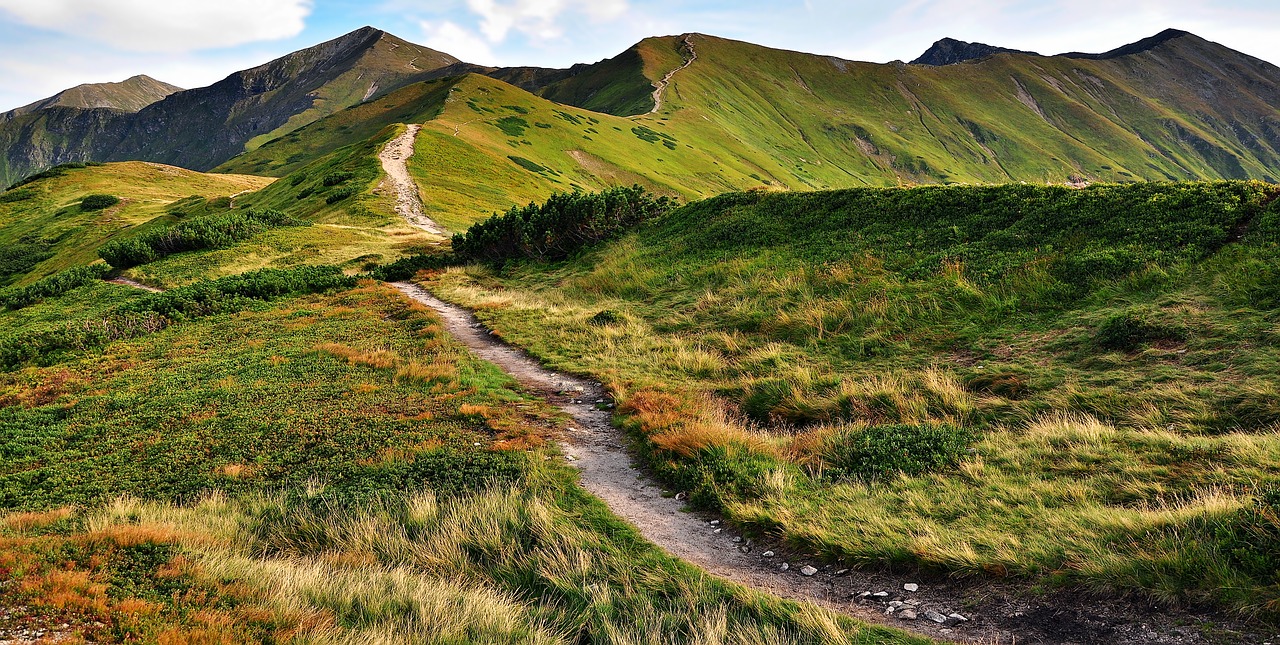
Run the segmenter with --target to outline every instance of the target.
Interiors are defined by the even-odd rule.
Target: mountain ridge
[[[157,80],[141,73],[120,82],[88,83],[69,88],[51,96],[0,114],[0,120],[53,107],[66,107],[87,109],[100,108],[114,109],[126,112],[136,112],[172,94],[183,90],[183,88]]]
[[[983,54],[964,66],[866,63],[778,49],[697,33],[646,38],[610,59],[562,68],[476,66],[369,26],[230,76],[209,87],[176,92],[132,114],[54,106],[0,126],[9,158],[0,162],[0,179],[16,180],[20,172],[68,161],[146,160],[204,170],[232,164],[238,171],[278,175],[331,147],[329,143],[299,146],[288,160],[252,155],[256,149],[347,108],[374,102],[414,83],[478,73],[559,104],[640,120],[654,110],[654,89],[665,76],[682,67],[704,46],[712,53],[675,77],[653,125],[692,128],[738,144],[721,145],[724,154],[746,155],[760,181],[793,188],[837,187],[868,182],[1040,181],[1229,178],[1274,178],[1280,165],[1280,68],[1185,32],[1173,29],[1101,54],[1048,56],[944,38],[932,48],[939,63]],[[431,119],[434,112],[419,104],[398,111]],[[352,143],[349,137],[325,135],[324,141]],[[404,101],[420,101],[421,92],[404,96]]]
[[[988,56],[1000,53],[1008,53],[1040,56],[1035,52],[1012,49],[975,42],[967,42],[947,37],[937,41],[919,57],[911,61],[910,64],[917,65],[942,66],[956,64],[984,58]]]
[[[208,169],[248,149],[319,118],[422,78],[434,69],[459,62],[455,57],[409,42],[372,27],[363,27],[340,37],[286,55],[252,68],[235,72],[210,86],[172,93],[134,112],[102,111],[103,108],[78,109],[56,106],[19,115],[0,126],[0,142],[7,152],[0,162],[0,180],[7,184],[46,167],[66,162],[146,160],[200,170]]]

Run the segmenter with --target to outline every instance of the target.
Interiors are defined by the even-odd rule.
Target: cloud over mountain
[[[313,5],[312,0],[218,0],[213,2],[185,0],[158,2],[153,0],[16,0],[0,0],[0,10],[26,25],[100,42],[123,50],[149,52],[182,52],[235,46],[253,42],[289,38],[302,32]]]

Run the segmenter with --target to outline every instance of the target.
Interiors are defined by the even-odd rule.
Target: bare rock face
[[[983,58],[998,53],[1011,53],[1037,55],[1033,52],[1029,52],[989,45],[981,43],[966,42],[950,38],[944,38],[934,43],[924,54],[910,62],[917,65],[942,66],[955,64]]]

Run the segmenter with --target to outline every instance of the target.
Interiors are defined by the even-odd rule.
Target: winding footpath
[[[642,473],[624,447],[624,436],[612,425],[608,394],[599,383],[545,369],[526,354],[495,339],[467,310],[442,301],[417,284],[401,282],[392,284],[409,298],[428,306],[440,315],[448,332],[480,358],[495,364],[529,389],[540,394],[569,414],[576,421],[563,452],[580,471],[582,485],[635,527],[646,538],[670,553],[715,575],[776,596],[815,603],[869,622],[887,622],[879,603],[858,604],[857,594],[874,587],[863,588],[849,571],[811,570],[801,563],[783,565],[784,557],[766,545],[755,544],[721,525],[719,521],[700,518]],[[955,618],[940,624],[927,621],[894,626],[942,640],[958,637]],[[976,630],[971,634],[984,643],[1002,635]],[[875,590],[887,592],[885,598],[900,596],[882,582]],[[1013,643],[1012,635],[998,642]]]
[[[410,124],[403,133],[388,143],[379,155],[380,162],[394,190],[396,199],[396,210],[411,226],[436,235],[445,235],[445,231],[425,214],[418,188],[407,170],[407,161],[412,156],[417,136],[422,126],[418,124]]]
[[[654,106],[649,112],[649,114],[654,114],[660,111],[662,104],[665,91],[676,74],[692,65],[697,59],[697,54],[694,48],[691,35],[686,35],[683,42],[690,55],[683,65],[669,72],[659,81],[654,86],[655,88],[652,94]]]
[[[716,576],[771,595],[816,604],[869,623],[887,625],[937,640],[990,645],[1052,645],[1113,643],[1119,645],[1192,645],[1231,642],[1262,642],[1256,630],[1222,615],[1155,607],[1140,602],[1105,601],[1066,591],[1031,597],[1023,587],[992,581],[913,580],[909,577],[823,566],[772,542],[755,543],[715,518],[698,515],[640,471],[625,447],[626,437],[612,425],[611,399],[601,383],[548,370],[525,353],[498,340],[466,309],[441,300],[417,284],[399,282],[391,284],[406,296],[431,308],[441,317],[447,331],[482,360],[492,362],[526,387],[563,409],[575,422],[563,447],[566,458],[579,469],[581,484],[660,548]],[[412,125],[379,155],[397,193],[397,211],[415,226],[434,233],[443,231],[421,212],[420,197],[405,167],[420,126]],[[150,291],[159,290],[125,278],[115,278],[113,283]],[[1206,622],[1218,625],[1215,629],[1201,629]]]

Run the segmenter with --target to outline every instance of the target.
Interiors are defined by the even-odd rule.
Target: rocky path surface
[[[814,603],[868,622],[887,625],[943,641],[1013,645],[1177,644],[1260,643],[1272,640],[1263,627],[1243,625],[1219,615],[1203,615],[1136,602],[1110,601],[1067,592],[1034,597],[1018,587],[997,582],[965,582],[853,571],[813,561],[770,542],[756,542],[734,531],[719,519],[690,512],[679,494],[673,496],[641,472],[624,446],[625,438],[611,423],[612,402],[601,383],[548,370],[526,354],[497,340],[465,309],[442,301],[420,286],[408,283],[393,283],[403,294],[434,309],[443,319],[447,330],[480,358],[494,363],[528,388],[546,397],[574,418],[564,450],[567,459],[580,470],[582,485],[664,550],[715,575],[775,596]]]
[[[155,293],[162,292],[162,289],[148,285],[123,277],[116,277],[106,281],[110,283],[134,288]]]
[[[683,65],[669,72],[655,85],[655,89],[652,94],[654,106],[648,114],[654,114],[660,111],[662,104],[665,91],[674,77],[676,73],[687,68],[697,60],[697,54],[694,48],[692,40],[692,36],[686,36],[683,42],[690,56]]]
[[[444,235],[445,231],[425,214],[418,189],[407,169],[407,161],[413,155],[415,141],[421,128],[420,124],[410,124],[403,133],[388,143],[379,155],[379,160],[394,190],[396,198],[396,211],[413,227],[438,235]]]

